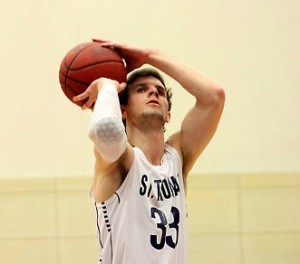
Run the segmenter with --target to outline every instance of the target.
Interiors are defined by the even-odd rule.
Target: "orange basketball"
[[[121,83],[126,81],[126,77],[127,73],[124,61],[118,53],[108,48],[102,47],[100,43],[94,42],[90,42],[88,43],[84,43],[77,46],[72,49],[66,54],[61,63],[59,73],[59,80],[64,93],[73,103],[72,98],[77,95],[83,93],[93,81],[101,77],[103,77],[115,80]],[[80,106],[84,104],[84,100],[80,102],[75,103]]]

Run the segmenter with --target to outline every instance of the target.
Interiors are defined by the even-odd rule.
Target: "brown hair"
[[[119,94],[120,104],[123,105],[127,105],[128,101],[128,90],[130,85],[137,79],[141,77],[144,77],[151,76],[157,79],[162,83],[166,90],[166,96],[168,103],[168,109],[170,112],[172,104],[171,97],[172,99],[172,93],[171,88],[167,88],[165,84],[165,82],[162,76],[157,70],[150,68],[144,68],[135,71],[129,75],[126,82],[127,84],[127,86],[123,92]]]

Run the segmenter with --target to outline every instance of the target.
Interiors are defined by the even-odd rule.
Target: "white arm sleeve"
[[[93,111],[88,130],[88,134],[91,140],[94,142],[96,150],[99,152],[103,159],[109,162],[113,162],[117,160],[123,154],[126,149],[127,145],[127,137],[125,132],[125,128],[122,121],[122,117],[118,95],[117,89],[114,84],[110,83],[105,83],[101,88],[99,92]]]

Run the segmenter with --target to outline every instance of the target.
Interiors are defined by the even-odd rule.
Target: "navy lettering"
[[[148,180],[148,179],[147,175],[144,174],[141,179],[140,195],[145,195],[146,193],[147,188],[147,184],[146,184]]]
[[[163,200],[178,196],[180,192],[180,186],[176,177],[174,176],[166,177],[165,179],[161,180],[157,179],[152,181],[149,178],[145,173],[144,175],[142,175],[140,184],[139,192],[141,196],[146,196],[152,199],[156,199],[158,201],[163,201]]]

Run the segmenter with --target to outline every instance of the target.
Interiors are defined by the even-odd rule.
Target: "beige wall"
[[[299,2],[277,0],[271,1],[214,1],[194,0],[184,1],[92,0],[88,1],[20,0],[15,1],[1,0],[0,18],[1,32],[0,37],[1,71],[0,86],[0,118],[1,122],[0,137],[1,154],[0,159],[0,177],[42,177],[77,176],[90,174],[93,166],[93,155],[91,155],[91,145],[86,136],[86,128],[90,113],[83,112],[64,97],[58,82],[58,71],[61,60],[68,50],[79,43],[88,41],[93,37],[103,37],[119,41],[159,48],[186,61],[220,82],[226,88],[227,100],[223,117],[216,136],[194,169],[194,173],[202,172],[209,173],[239,172],[299,171],[300,167],[299,115],[300,79],[300,65]],[[174,87],[174,97],[173,122],[167,127],[168,135],[177,130],[184,115],[193,103],[193,99],[189,96],[173,81],[168,80],[169,84]]]
[[[190,245],[189,264],[289,264],[298,264],[300,260],[300,173],[280,174],[249,174],[193,175],[190,179],[188,188],[189,234]],[[74,178],[57,178],[0,180],[0,263],[7,264],[27,263],[32,264],[79,264],[96,263],[97,257],[96,237],[93,206],[88,197],[90,180],[87,176]]]

